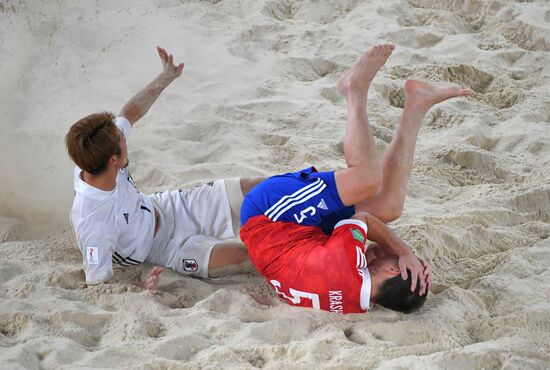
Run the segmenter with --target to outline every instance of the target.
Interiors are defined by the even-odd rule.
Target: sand
[[[550,10],[547,1],[477,0],[352,0],[134,1],[56,1],[4,0],[0,8],[0,369],[128,368],[133,369],[260,368],[273,369],[352,368],[415,369],[544,369],[550,367]],[[372,86],[368,110],[380,152],[388,145],[402,110],[404,81],[410,77],[455,83],[475,89],[476,97],[442,103],[430,111],[421,130],[405,211],[391,227],[419,253],[432,261],[435,282],[426,305],[414,314],[404,315],[378,308],[366,314],[342,316],[291,307],[281,302],[258,274],[250,273],[212,281],[185,278],[169,271],[161,276],[158,297],[132,285],[150,270],[150,264],[118,271],[112,283],[86,288],[68,217],[72,196],[72,165],[65,152],[63,139],[69,125],[88,113],[105,110],[117,113],[125,102],[161,70],[154,47],[159,43],[186,64],[183,74],[137,125],[129,146],[132,175],[143,192],[189,186],[220,177],[269,175],[314,164],[320,169],[344,167],[342,144],[345,122],[345,103],[335,89],[337,79],[362,50],[380,42],[393,42],[397,49]]]

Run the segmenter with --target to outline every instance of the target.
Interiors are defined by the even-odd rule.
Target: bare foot
[[[377,45],[363,53],[358,60],[343,76],[339,81],[337,87],[340,92],[346,97],[352,92],[366,95],[371,82],[378,71],[385,63],[395,48],[394,45],[386,44],[388,45]]]
[[[414,80],[407,80],[405,84],[405,95],[406,97],[405,104],[409,104],[426,109],[426,110],[443,101],[454,97],[471,96],[475,93],[470,89],[466,89],[445,85],[431,83]]]

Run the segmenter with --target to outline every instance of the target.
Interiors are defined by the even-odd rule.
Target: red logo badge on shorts
[[[183,265],[184,271],[197,271],[199,266],[198,265],[195,259],[184,259],[183,261]]]

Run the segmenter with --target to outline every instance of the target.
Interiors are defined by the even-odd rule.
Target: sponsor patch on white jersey
[[[99,252],[98,247],[86,247],[86,259],[88,264],[91,265],[95,265],[99,264]]]

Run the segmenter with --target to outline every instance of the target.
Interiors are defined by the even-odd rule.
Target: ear
[[[387,269],[388,271],[389,272],[394,275],[400,275],[401,271],[400,273],[400,270],[398,266],[391,265],[393,266],[391,266]]]
[[[116,155],[112,155],[109,160],[108,162],[108,166],[110,166],[115,165],[118,159],[118,156]]]

